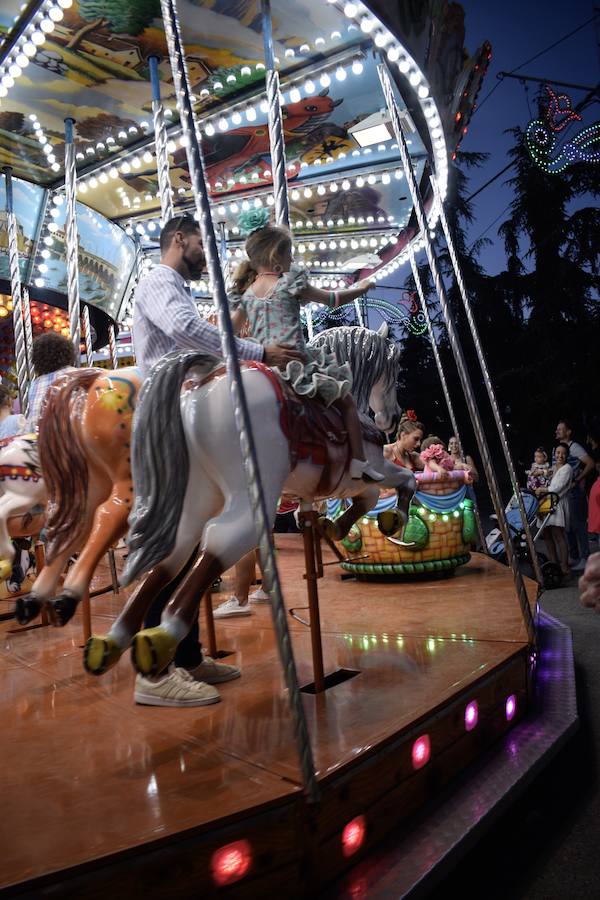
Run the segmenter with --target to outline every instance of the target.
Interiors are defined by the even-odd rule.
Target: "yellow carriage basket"
[[[450,571],[469,562],[470,551],[477,539],[476,521],[473,501],[466,496],[468,477],[467,472],[456,470],[449,473],[448,479],[441,480],[437,474],[425,477],[423,473],[416,473],[417,489],[410,507],[407,525],[402,533],[391,537],[384,536],[378,529],[377,520],[378,513],[395,508],[397,500],[395,491],[383,490],[375,508],[353,525],[348,535],[338,545],[347,559],[341,563],[342,568],[361,576],[397,575],[404,576]],[[330,500],[327,507],[328,517],[334,519],[342,513],[348,501]]]

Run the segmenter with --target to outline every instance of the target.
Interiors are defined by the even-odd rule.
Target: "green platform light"
[[[445,515],[442,515],[442,520],[443,522],[447,522],[449,521],[449,517],[447,514],[443,514]]]
[[[453,512],[453,516],[456,518],[458,518],[460,514],[458,510],[456,510]]]
[[[421,516],[425,515],[426,511],[427,510],[423,507],[419,507],[418,510],[418,514]]]
[[[428,516],[429,521],[431,522],[435,522],[436,520],[436,515],[432,513]]]

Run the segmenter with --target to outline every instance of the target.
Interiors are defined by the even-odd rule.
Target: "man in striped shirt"
[[[140,283],[136,290],[133,320],[133,340],[137,364],[145,377],[157,361],[170,351],[190,349],[221,357],[221,344],[218,329],[201,318],[194,304],[187,282],[201,277],[206,263],[198,225],[191,216],[183,215],[169,221],[162,230],[160,239],[161,261]],[[214,661],[209,657],[203,657],[199,640],[199,631],[197,622],[177,649],[173,669],[155,679],[137,676],[134,696],[137,704],[166,706],[198,706],[218,702],[220,696],[214,685],[240,677],[239,668]],[[270,366],[284,368],[289,360],[303,358],[293,348],[277,345],[263,346],[254,342],[236,339],[237,352],[241,359],[262,361]],[[192,563],[193,557],[177,578],[159,594],[149,611],[144,624],[147,628],[159,625],[162,612],[173,591],[185,576]]]

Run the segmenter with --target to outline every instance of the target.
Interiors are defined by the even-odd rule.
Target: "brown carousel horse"
[[[45,605],[54,624],[62,626],[70,620],[88,589],[98,562],[111,546],[125,534],[133,496],[130,454],[131,426],[141,375],[137,368],[125,368],[113,371],[91,368],[65,374],[50,387],[39,429],[38,446],[47,496],[46,525],[47,542],[46,553],[47,564],[38,576],[30,592],[16,601],[15,613],[19,623],[26,624],[38,615]],[[60,592],[56,594],[60,578],[70,557],[77,552],[79,556],[68,572]]]

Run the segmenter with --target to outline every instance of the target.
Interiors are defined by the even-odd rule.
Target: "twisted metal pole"
[[[536,580],[542,586],[543,580],[539,560],[526,513],[513,459],[508,442],[495,391],[493,386],[484,352],[463,277],[455,246],[436,179],[432,176],[430,179],[440,214],[440,219],[462,302],[471,331],[490,404],[492,409],[511,483],[514,496],[517,500],[530,557]]]
[[[433,327],[427,306],[422,283],[412,248],[409,255],[413,276],[430,338],[432,349],[444,395],[453,432],[458,442],[461,457],[464,452],[457,421],[454,410]],[[483,552],[487,552],[487,546],[478,507],[474,501],[474,511],[480,544]]]
[[[505,546],[508,563],[512,571],[517,595],[530,642],[535,642],[535,631],[532,614],[523,579],[514,550],[496,476],[491,459],[489,448],[477,406],[470,378],[447,297],[434,247],[430,235],[423,201],[411,163],[409,152],[401,125],[391,78],[386,64],[381,61],[378,65],[378,73],[392,123],[413,205],[439,300],[465,398],[475,433],[492,500]]]
[[[66,217],[65,235],[66,239],[67,283],[68,304],[70,336],[75,348],[75,365],[79,367],[81,354],[80,347],[81,342],[78,256],[78,243],[76,213],[76,180],[75,149],[73,137],[74,118],[65,118],[65,183]]]
[[[175,0],[160,0],[179,112],[184,134],[187,138],[186,150],[191,181],[204,246],[211,285],[216,301],[223,352],[230,386],[235,422],[240,435],[240,444],[251,506],[257,523],[260,537],[259,549],[265,583],[271,597],[271,605],[278,646],[288,690],[296,740],[305,790],[312,801],[318,800],[319,791],[305,715],[301,696],[275,559],[274,548],[258,463],[250,415],[243,386],[222,271],[219,264],[218,247],[211,215],[209,197],[204,174],[202,154],[194,116],[189,82]]]
[[[28,374],[30,383],[35,376],[33,364],[33,332],[31,316],[30,298],[28,288],[22,286],[22,297],[23,317],[25,334],[26,354],[28,366]]]
[[[152,91],[152,104],[158,179],[161,209],[161,215],[163,223],[168,222],[174,216],[173,203],[173,196],[169,173],[169,163],[167,145],[167,134],[164,116],[164,108],[161,100],[160,89],[160,83],[158,67],[159,60],[155,55],[148,58]]]
[[[268,105],[268,125],[271,154],[276,223],[289,227],[289,204],[287,188],[285,142],[281,110],[279,76],[275,66],[273,43],[270,0],[261,0],[261,13],[266,72],[266,90]]]
[[[110,363],[113,370],[117,369],[119,365],[115,329],[114,324],[110,324],[108,328],[109,348]]]
[[[87,365],[92,368],[93,365],[93,343],[89,311],[87,305],[84,305],[82,309],[82,316],[86,353]]]
[[[358,298],[354,300],[354,305],[359,326],[364,327],[364,320],[360,306],[360,302]]]
[[[22,288],[20,275],[18,245],[18,232],[16,216],[14,211],[12,179],[12,170],[11,166],[4,166],[3,171],[5,176],[6,196],[6,205],[9,261],[13,310],[13,324],[15,347],[15,355],[17,382],[21,411],[26,416],[28,412],[28,367],[26,342],[23,318]]]

